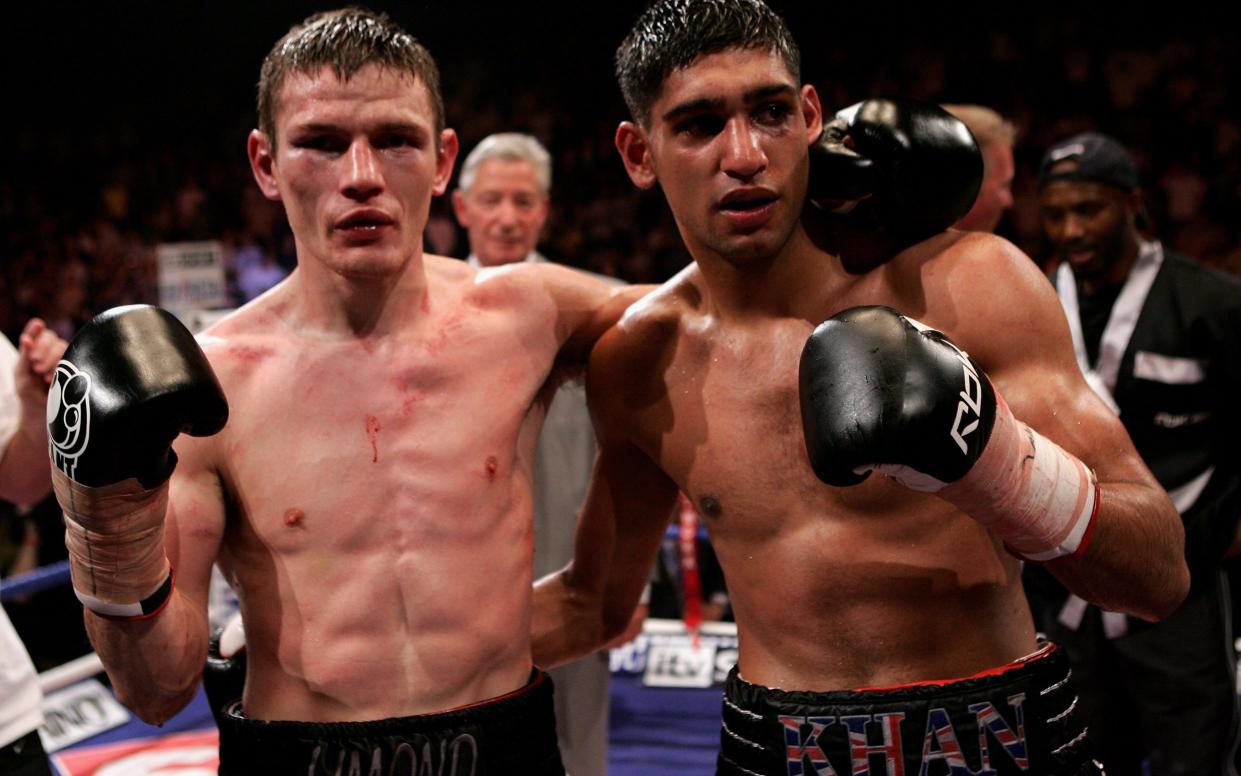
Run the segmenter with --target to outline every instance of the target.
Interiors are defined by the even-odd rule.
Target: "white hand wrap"
[[[940,490],[938,494],[998,534],[1011,552],[1025,559],[1040,562],[1083,553],[1088,543],[1099,502],[1099,490],[1093,472],[1079,460],[1014,417],[1002,397],[997,393],[996,419],[990,439],[980,458],[964,477]]]
[[[123,619],[145,619],[158,613],[171,595],[173,571],[164,550],[164,521],[168,503],[168,482],[146,491],[133,479],[101,487],[88,487],[72,481],[53,465],[52,475],[55,492],[64,512],[71,577],[76,595],[87,608],[104,616]]]

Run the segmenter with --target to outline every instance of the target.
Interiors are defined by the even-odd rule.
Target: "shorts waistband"
[[[371,773],[378,766],[383,774],[416,776],[425,772],[449,776],[517,772],[533,774],[564,774],[556,742],[552,680],[537,668],[526,685],[509,694],[443,712],[358,722],[317,722],[253,720],[240,715],[240,703],[231,704],[220,717],[220,775],[263,773],[267,776],[284,773],[304,775],[351,773],[355,762],[363,773]]]
[[[733,669],[725,683],[719,774],[785,774],[825,772],[867,772],[871,756],[902,761],[905,773],[919,773],[935,759],[942,759],[952,772],[982,772],[998,774],[1089,774],[1090,760],[1086,729],[1076,713],[1077,702],[1066,657],[1052,646],[1017,661],[956,680],[913,683],[896,687],[824,692],[778,690],[747,682]]]

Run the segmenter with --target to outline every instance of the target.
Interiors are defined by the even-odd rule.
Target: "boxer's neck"
[[[695,260],[707,287],[708,308],[713,316],[722,319],[739,319],[756,316],[799,317],[812,318],[825,287],[829,282],[828,267],[831,257],[816,248],[799,226],[783,248],[771,257],[754,259],[743,262],[730,261],[715,254],[703,251]]]
[[[411,258],[398,273],[377,276],[345,275],[325,270],[322,266],[302,265],[290,276],[289,321],[304,335],[332,339],[378,338],[405,331],[426,314],[428,282],[423,256],[419,255]]]

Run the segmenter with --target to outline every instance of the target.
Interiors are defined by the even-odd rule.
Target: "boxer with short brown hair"
[[[990,772],[1088,774],[1093,768],[1057,651],[1039,644],[1022,591],[1018,555],[1038,559],[1081,595],[1152,620],[1169,614],[1185,595],[1187,579],[1176,515],[1118,424],[1080,379],[1055,297],[1028,258],[996,236],[945,231],[973,202],[981,165],[965,127],[940,110],[899,100],[872,100],[841,113],[822,144],[823,115],[814,86],[800,84],[796,51],[782,21],[757,0],[661,0],[643,14],[617,54],[617,69],[634,121],[621,124],[615,141],[631,179],[642,188],[661,186],[695,263],[632,308],[592,352],[587,382],[600,448],[574,563],[536,588],[535,657],[542,666],[588,651],[624,627],[665,527],[660,517],[680,489],[697,505],[726,576],[738,628],[740,662],[726,689],[721,774]],[[822,204],[804,210],[809,185]]]
[[[164,721],[193,697],[207,653],[207,589],[212,562],[217,562],[239,596],[247,643],[246,689],[221,722],[221,773],[561,774],[548,679],[532,668],[529,634],[532,530],[531,460],[546,407],[566,369],[583,365],[594,339],[641,290],[623,290],[552,264],[478,270],[456,260],[425,254],[421,240],[432,197],[445,192],[457,152],[456,134],[445,128],[434,61],[412,37],[385,17],[349,8],[310,17],[275,45],[263,66],[259,128],[247,140],[253,173],[264,195],[285,205],[300,262],[288,279],[209,329],[200,340],[206,358],[174,319],[153,307],[113,310],[84,327],[65,354],[52,429],[58,494],[66,513],[74,586],[87,607],[86,624],[120,699],[151,723]]]

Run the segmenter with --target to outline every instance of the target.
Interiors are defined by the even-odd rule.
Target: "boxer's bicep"
[[[1099,486],[1098,505],[1092,523],[1091,538],[1082,554],[1050,561],[1048,567],[1072,592],[1103,607],[1148,619],[1159,619],[1175,609],[1187,590],[1188,576],[1183,557],[1183,531],[1174,507],[1138,454],[1120,420],[1087,385],[1067,347],[1057,336],[1058,325],[1041,328],[1037,322],[1026,329],[1022,348],[1009,342],[1009,356],[995,359],[988,371],[993,383],[1009,403],[1015,416],[1077,457],[1093,471]]]
[[[165,544],[169,559],[176,572],[176,585],[196,606],[200,605],[205,613],[212,566],[219,553],[225,526],[225,505],[222,485],[216,468],[212,462],[211,451],[217,442],[216,438],[195,438],[182,435],[174,446],[179,459],[170,484],[169,508],[166,523]]]
[[[596,276],[563,267],[552,266],[544,279],[551,292],[557,311],[557,326],[561,333],[562,359],[572,363],[585,364],[596,341],[619,320],[629,306],[650,291],[654,286],[631,286],[608,282]]]
[[[1015,416],[1080,459],[1094,471],[1100,482],[1119,482],[1155,486],[1155,481],[1138,454],[1119,419],[1090,388],[1072,363],[1070,371],[1037,363],[1003,371],[993,382],[1009,403]]]

